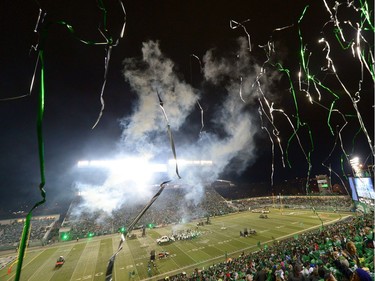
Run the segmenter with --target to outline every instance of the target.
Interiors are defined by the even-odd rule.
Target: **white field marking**
[[[211,241],[208,239],[200,241],[199,241],[196,243],[206,244]]]
[[[137,260],[147,259],[148,257],[148,255],[139,255],[138,257],[134,259],[134,261]]]
[[[196,263],[197,263],[197,261],[191,257],[191,256],[187,254],[187,251],[183,251],[178,245],[178,243],[176,243],[176,249],[177,247],[180,251],[180,252],[184,253],[192,260]],[[179,265],[175,262],[173,262],[176,264],[177,267]]]
[[[42,251],[38,254],[32,259],[27,263],[25,264],[24,262],[22,266],[24,268],[28,265],[33,261],[46,250],[48,250],[46,249],[43,251]],[[16,272],[12,273],[14,274],[11,274],[10,278],[5,281],[8,281],[13,280],[14,275],[15,277]],[[16,263],[14,266],[15,266],[18,264]]]
[[[155,280],[159,280],[155,278],[158,278],[160,279],[166,276],[171,276],[172,274],[176,274],[181,272],[190,268],[199,267],[199,264],[202,264],[210,262],[219,261],[221,256],[217,256],[208,260],[204,260],[198,263],[179,268],[178,269],[167,272],[162,273],[158,275],[154,275],[153,277],[145,279],[143,279],[148,281]],[[306,232],[310,230],[320,228],[320,224],[319,226],[315,226],[286,235],[276,238],[280,240],[281,240],[285,238],[292,237],[296,234],[298,234]],[[232,255],[237,253],[241,253],[242,251],[249,250],[254,248],[258,248],[258,246],[257,245],[253,245],[231,253],[226,253],[229,255],[227,256]],[[347,215],[325,223],[322,224],[327,225],[328,225],[336,222],[340,220],[351,216]],[[274,241],[272,239],[267,241],[262,242],[262,244],[266,244]]]
[[[28,281],[33,280],[33,276],[34,278],[38,278],[41,276],[38,276],[41,270],[44,270],[49,267],[48,266],[47,264],[50,264],[50,267],[53,267],[55,264],[55,259],[52,260],[52,265],[51,263],[51,259],[49,258],[47,259],[46,259],[44,263],[27,279]],[[45,273],[44,271],[43,278],[44,280],[50,280],[50,278],[54,273],[54,271],[46,271]],[[57,250],[56,248],[55,252],[51,253],[51,257]],[[47,277],[46,279],[47,275],[52,275],[47,279]],[[37,281],[41,279],[36,279]]]
[[[241,238],[243,237],[234,238],[228,234],[223,234],[223,232],[221,231],[216,231],[214,230],[211,232],[219,235],[224,236],[230,239],[231,241],[234,240],[238,242],[243,244],[247,245],[249,245],[241,241]],[[219,250],[221,251],[220,248]],[[236,227],[238,227],[237,225]],[[217,243],[219,243],[218,241]]]
[[[169,264],[170,260],[171,262],[172,260],[176,267],[180,266],[174,261],[176,260],[172,259],[172,257],[176,257],[178,255],[176,254],[170,254],[170,255],[167,259]],[[178,246],[177,248],[179,248],[181,250]]]
[[[281,226],[277,226],[274,228],[281,229],[279,228],[284,228],[286,226],[284,225],[279,225]]]
[[[42,265],[26,280],[32,280],[34,275],[34,278],[36,274],[37,276],[39,272],[43,269],[43,270],[45,269],[44,266],[46,266],[47,261],[49,264],[51,261],[50,259],[46,259],[43,264],[44,265]]]
[[[117,235],[112,237],[112,241],[113,253],[116,251],[117,251],[119,243],[118,237]],[[116,278],[117,272],[115,267],[115,263],[114,266],[112,270],[112,273],[114,277],[114,280],[117,280],[117,276]],[[122,245],[123,246],[122,251],[123,251],[125,246],[128,246],[126,242],[126,239]],[[129,252],[131,251],[128,248]],[[116,242],[115,240],[114,238],[116,238]]]
[[[205,249],[205,247],[197,247],[199,248],[195,248],[188,251],[189,253],[189,251],[193,251],[193,252]]]
[[[297,224],[300,222],[294,221],[296,222],[291,222],[291,224],[294,224],[292,225]]]
[[[85,265],[85,269],[84,273],[86,274],[87,269],[88,265],[89,267],[91,266],[92,268],[93,264],[92,261],[96,261],[98,260],[98,258],[100,247],[100,243],[96,243],[101,241],[102,240],[98,241],[95,241],[95,243],[93,243],[94,241],[91,242],[94,244],[90,244],[90,245],[87,250],[92,253],[89,254],[90,258],[91,259],[87,259],[87,261]],[[96,262],[95,262],[94,267],[92,271],[95,272],[96,266]],[[89,274],[88,272],[87,274]],[[86,252],[86,249],[85,250]]]
[[[80,258],[77,262],[73,272],[71,276],[71,280],[72,280],[74,275],[75,275],[75,273],[79,267],[78,265]],[[82,254],[85,250],[86,246],[87,246],[88,242],[86,242],[85,247],[84,247],[80,256],[81,259]]]
[[[296,212],[284,213],[284,215],[291,216],[295,216],[304,215],[308,213],[307,211],[300,211]]]
[[[258,232],[261,233],[268,232],[269,230],[270,229],[266,229]]]
[[[126,240],[125,240],[123,244],[122,245],[122,251],[121,249],[125,259],[126,255],[123,253],[126,251],[130,254],[133,262],[135,262],[136,259],[135,259],[133,254]],[[139,266],[140,263],[136,263],[133,265],[132,263],[125,267],[128,269],[128,266],[133,269],[136,273],[135,275],[139,276],[139,271],[138,273],[137,265]],[[117,246],[118,242],[117,240],[115,244],[115,242],[113,238],[112,239],[112,243],[114,251],[117,251],[118,245]],[[113,270],[114,272],[114,274],[113,274],[115,278],[112,279],[117,280],[116,275],[117,271],[115,266]],[[123,248],[127,247],[126,248],[126,249]],[[118,269],[121,270],[121,268]]]

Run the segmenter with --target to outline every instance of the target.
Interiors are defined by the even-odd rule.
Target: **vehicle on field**
[[[156,240],[157,244],[160,244],[158,245],[165,243],[175,241],[174,237],[170,236],[172,237],[167,236],[163,236],[157,239]]]
[[[170,255],[168,251],[163,251],[158,254],[158,258],[161,259],[166,258]]]
[[[55,264],[55,268],[59,268],[62,267],[62,266],[65,262],[65,260],[63,256],[60,256],[57,260]]]

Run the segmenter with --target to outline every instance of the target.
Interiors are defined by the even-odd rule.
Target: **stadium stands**
[[[173,281],[186,280],[302,280],[361,280],[373,280],[374,264],[374,251],[373,214],[361,216],[351,217],[320,229],[312,231],[281,241],[275,241],[271,246],[263,245],[258,252],[246,254],[242,253],[238,258],[228,258],[226,262],[215,264],[205,269],[196,269],[190,274],[183,272],[174,276],[169,276],[164,279]]]
[[[273,241],[272,245],[258,245],[259,251],[252,253],[243,253],[238,257],[228,258],[226,262],[211,265],[209,268],[196,269],[190,273],[183,272],[173,276],[165,277],[170,280],[304,280],[350,280],[354,276],[370,276],[374,270],[374,226],[373,213],[368,215],[353,212],[353,216],[341,220],[336,223],[280,241]],[[186,199],[184,190],[180,188],[171,188],[165,190],[155,203],[145,214],[136,227],[148,226],[153,227],[189,222],[195,220],[201,223],[208,222],[210,217],[223,215],[234,212],[262,209],[269,207],[284,209],[307,209],[333,211],[350,211],[354,208],[350,196],[287,196],[261,197],[227,201],[212,188],[204,189],[205,195],[199,203]],[[139,212],[146,202],[131,206],[125,205],[109,214],[99,210],[82,210],[80,199],[72,203],[61,227],[70,233],[62,240],[70,240],[120,232],[128,225]],[[4,224],[0,224],[0,245],[6,246],[17,245],[23,226],[22,220],[14,220]],[[30,241],[40,241],[55,223],[57,218],[33,218]],[[176,239],[191,239],[199,235],[199,231],[189,230],[184,230],[179,232],[172,233]],[[359,280],[372,280],[370,279],[355,279]]]
[[[14,248],[17,247],[21,236],[24,224],[23,219],[18,219],[14,220],[6,220],[0,221],[0,248],[1,250]],[[46,216],[36,217],[32,218],[31,223],[31,230],[29,239],[29,243],[35,245],[41,245],[43,244],[42,240],[48,240],[47,234],[53,227],[59,218],[59,215],[52,215],[50,216]]]
[[[227,214],[236,211],[231,205],[212,188],[208,188],[204,191],[205,195],[199,203],[195,205],[194,200],[186,200],[183,189],[179,188],[166,189],[163,193],[147,212],[143,216],[136,227],[149,226],[155,227],[170,224],[182,223],[197,219]],[[128,206],[125,205],[109,214],[98,210],[91,212],[85,211],[77,212],[80,205],[80,201],[76,201],[73,206],[69,207],[70,211],[63,223],[61,227],[70,227],[70,239],[84,238],[90,235],[103,235],[117,232],[123,227],[128,225],[145,205],[146,201],[136,205]]]
[[[266,207],[286,208],[307,209],[315,208],[316,210],[335,211],[351,211],[353,208],[353,202],[349,196],[275,196],[271,197],[260,197],[245,199],[233,200],[233,205],[240,211],[251,209],[256,209]]]

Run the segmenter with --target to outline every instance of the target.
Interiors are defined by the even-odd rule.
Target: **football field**
[[[117,256],[113,272],[113,280],[158,280],[184,271],[190,273],[196,268],[200,268],[224,261],[226,257],[236,257],[243,251],[247,253],[272,244],[276,240],[297,235],[307,230],[320,227],[322,222],[330,223],[348,216],[344,214],[319,212],[320,218],[310,210],[300,210],[284,209],[283,211],[271,209],[267,219],[259,218],[259,213],[244,212],[211,218],[211,224],[206,224],[198,227],[200,235],[194,239],[177,241],[157,246],[156,239],[164,235],[171,235],[172,230],[178,231],[190,229],[197,230],[196,222],[180,225],[173,225],[163,228],[146,229],[146,236],[142,238],[140,229],[133,232],[138,238],[125,241],[122,251]],[[77,241],[63,242],[47,247],[35,249],[27,249],[23,264],[21,280],[40,281],[54,281],[105,280],[105,273],[108,260],[118,247],[120,240],[120,234],[106,236],[94,237]],[[15,279],[16,265],[14,265],[12,271],[8,273],[9,265],[0,271],[0,281],[10,281]],[[157,254],[164,250],[170,253],[168,257],[160,259],[156,258],[156,266],[149,267],[150,253],[154,249]],[[55,269],[55,262],[60,255],[65,256],[65,263],[60,269]],[[247,237],[240,237],[240,232],[246,228],[256,230],[256,234],[252,234]],[[16,253],[0,253],[0,258],[15,257]]]

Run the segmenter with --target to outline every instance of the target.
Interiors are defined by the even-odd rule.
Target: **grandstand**
[[[274,281],[281,274],[286,279],[296,273],[294,268],[300,268],[309,279],[314,273],[323,280],[329,271],[339,280],[349,280],[359,267],[365,271],[373,272],[373,234],[374,225],[373,213],[367,214],[353,212],[353,203],[350,196],[274,196],[227,200],[212,187],[206,187],[200,202],[185,198],[185,187],[174,186],[166,189],[151,208],[145,214],[135,227],[133,239],[128,239],[123,250],[116,261],[114,271],[114,280],[238,280],[255,278],[260,275],[274,276]],[[77,197],[71,205],[60,226],[59,216],[33,217],[29,248],[22,274],[29,280],[104,280],[104,274],[107,262],[119,242],[119,232],[126,232],[126,228],[145,203],[140,201],[133,205],[124,205],[110,213],[99,210],[84,210],[81,205],[83,197]],[[4,249],[16,248],[22,229],[22,220],[7,220],[0,225],[0,240]],[[14,273],[8,273],[6,268],[17,256],[5,251],[0,257],[3,268],[0,272],[0,280],[12,280]],[[169,255],[156,263],[157,267],[150,267],[149,252],[154,249],[158,252],[168,251]],[[66,258],[66,265],[57,271],[53,267],[53,260],[62,253]],[[174,235],[176,242],[160,245],[156,245],[156,239],[164,235]],[[250,210],[270,210],[267,221],[260,219],[258,214]],[[257,230],[246,238],[239,235],[245,229]],[[353,242],[356,249],[354,254],[349,253],[347,242]],[[47,245],[40,249],[31,247]],[[334,252],[339,258],[335,260]],[[50,241],[54,233],[55,239]]]
[[[166,189],[145,215],[141,219],[135,229],[140,228],[143,226],[157,226],[159,227],[171,224],[187,223],[193,220],[227,214],[236,211],[230,204],[211,187],[207,187],[204,191],[204,196],[200,202],[196,205],[194,198],[188,201],[185,197],[185,191],[181,186]],[[134,205],[124,205],[109,214],[99,210],[91,211],[81,210],[80,205],[83,198],[76,198],[72,203],[62,225],[65,229],[60,236],[63,240],[67,240],[81,238],[86,238],[93,235],[103,235],[117,233],[122,227],[127,226],[146,204],[147,200],[141,201]]]
[[[48,243],[60,217],[60,215],[56,214],[55,215],[43,216],[37,216],[32,218],[31,222],[31,226],[32,230],[30,236],[28,240],[30,246],[40,246]],[[10,219],[6,220],[0,220],[0,250],[7,250],[17,248],[18,246],[24,224],[24,219]]]

